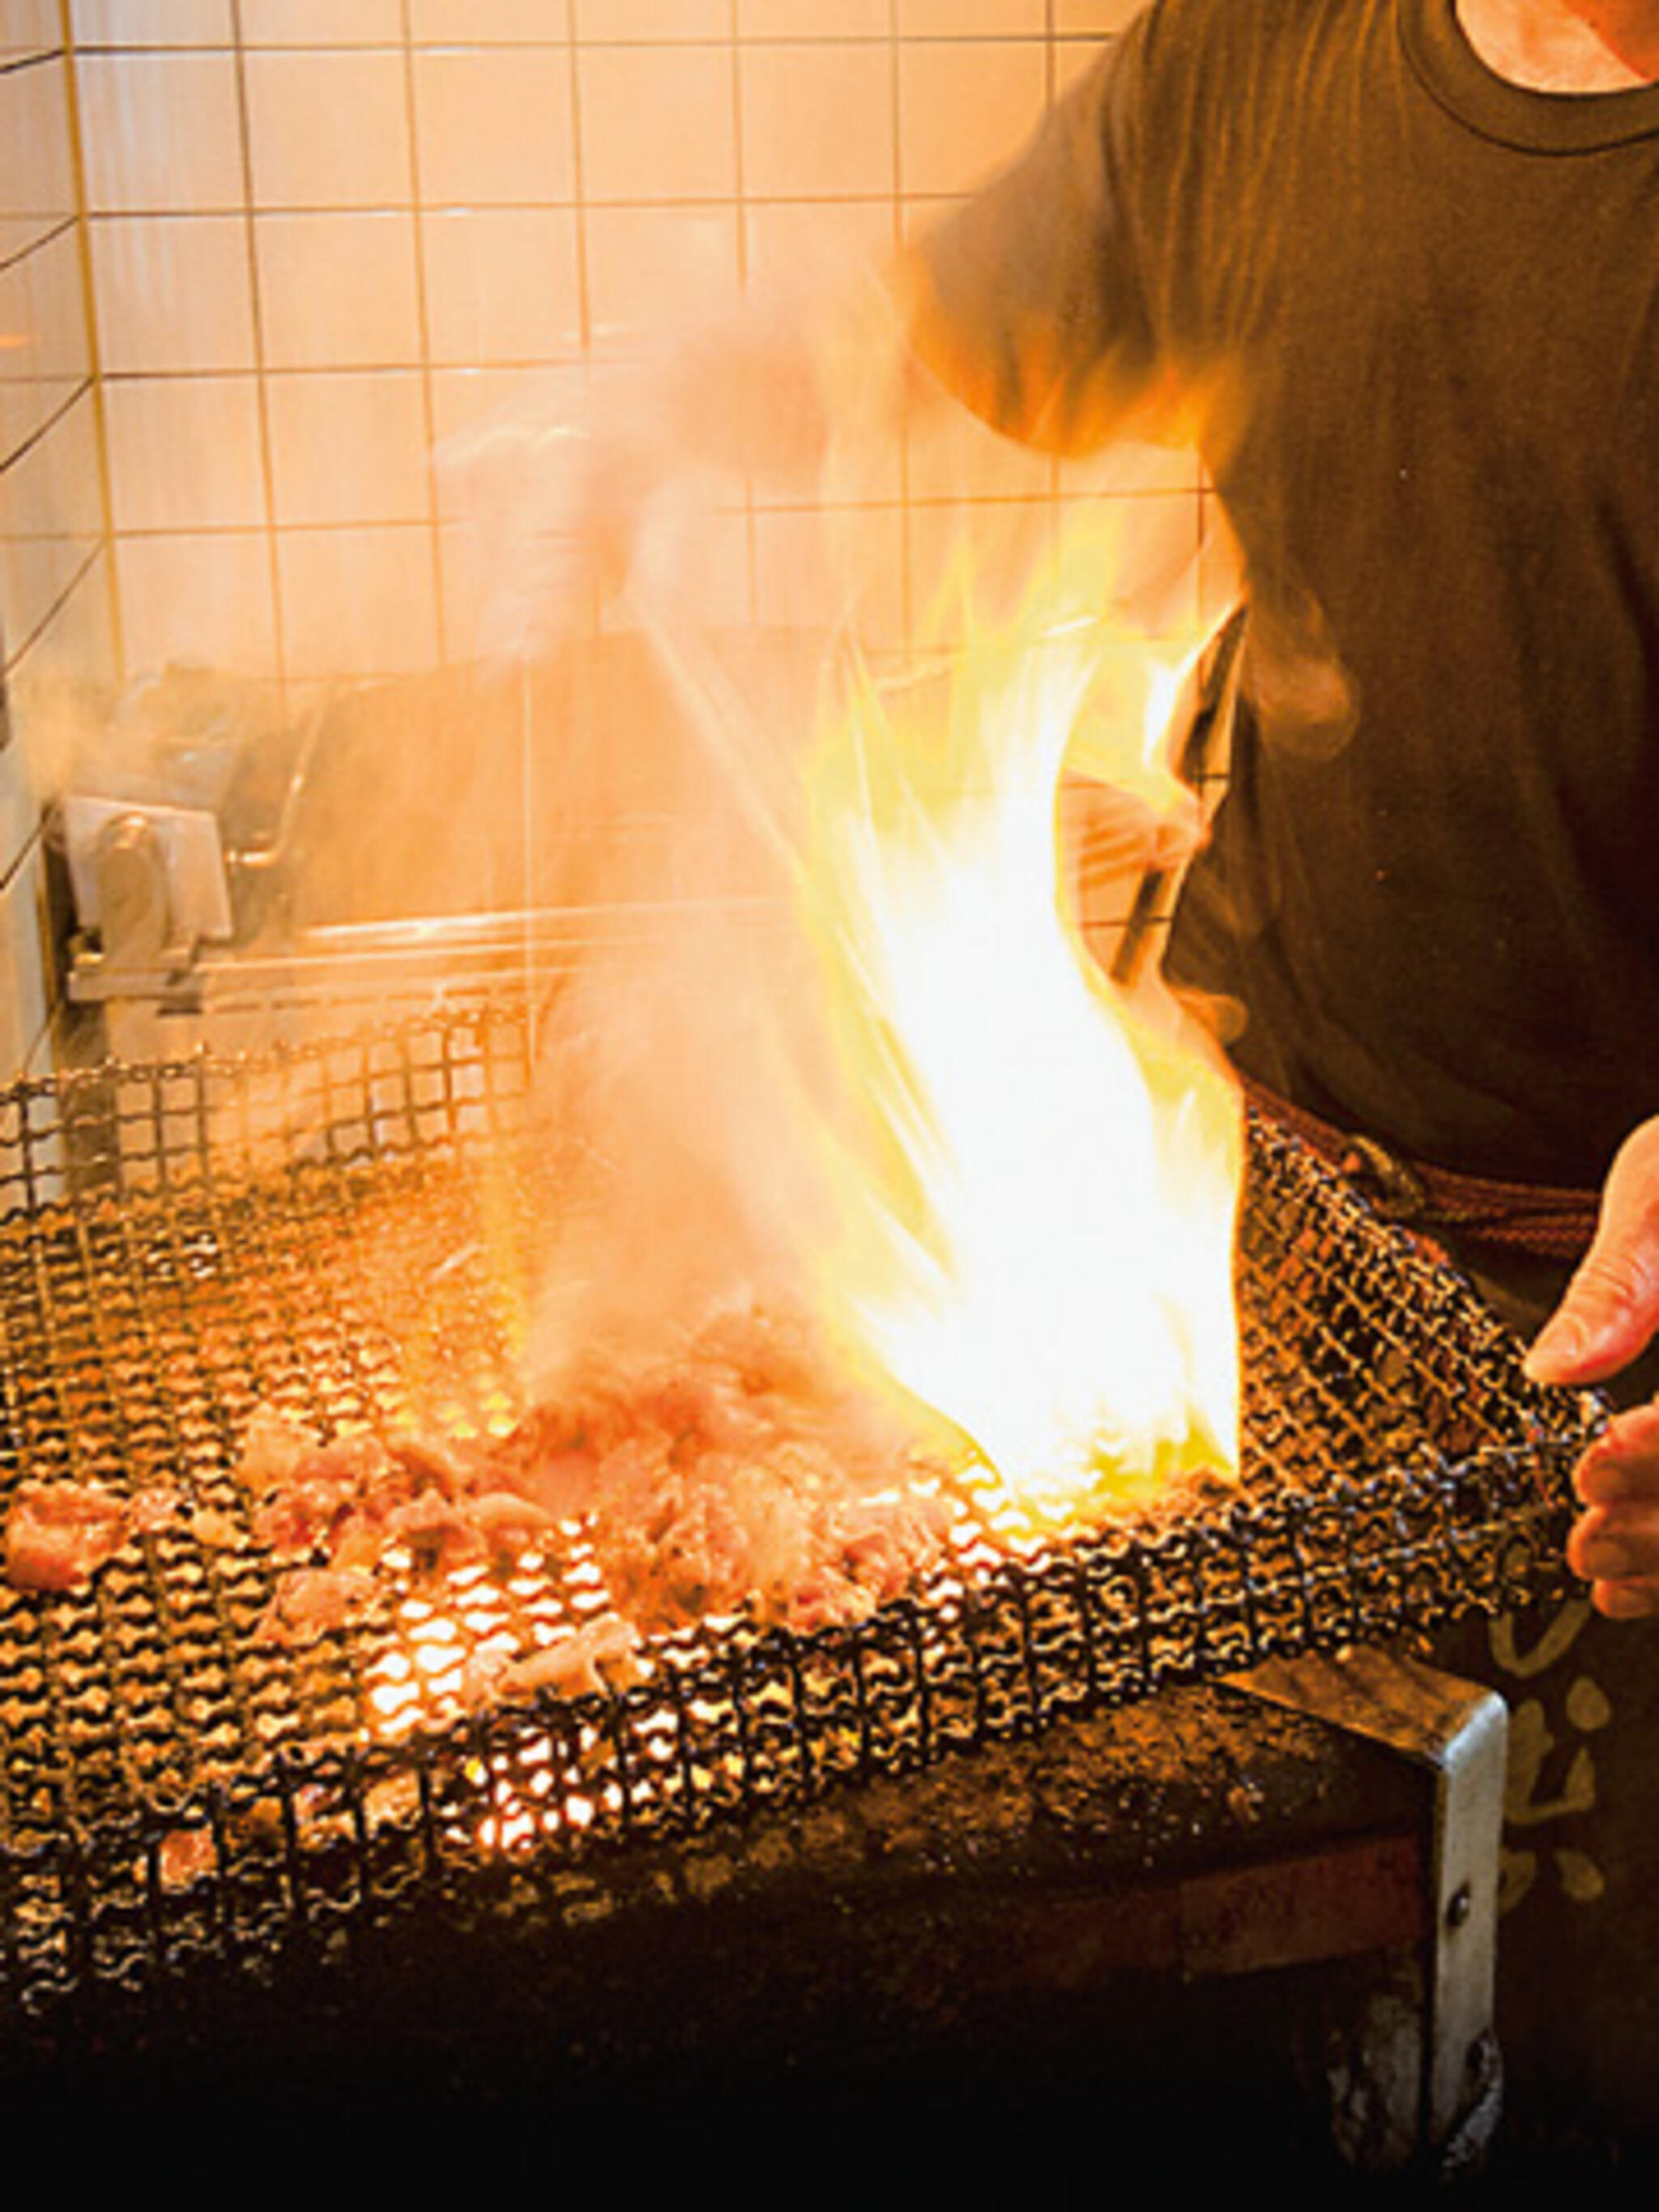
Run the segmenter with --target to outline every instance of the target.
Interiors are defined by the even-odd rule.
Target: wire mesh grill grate
[[[521,1142],[532,1103],[526,1024],[492,1010],[257,1061],[118,1068],[17,1087],[0,1100],[0,1500],[27,1478],[97,1481],[153,1510],[85,1592],[54,1599],[0,1589],[0,1996],[23,2015],[94,1983],[134,1989],[209,1961],[240,1972],[436,1905],[453,1917],[545,1909],[595,1851],[694,1836],[770,1804],[810,1801],[842,1780],[890,1773],[1286,1654],[1419,1632],[1472,1609],[1493,1613],[1557,1588],[1571,1466],[1592,1409],[1524,1383],[1514,1341],[1436,1260],[1376,1219],[1291,1138],[1254,1124],[1239,1266],[1247,1459],[1239,1492],[1182,1519],[1133,1518],[1072,1540],[1010,1546],[970,1518],[942,1570],[860,1627],[800,1635],[713,1621],[654,1645],[640,1682],[617,1693],[470,1711],[453,1692],[469,1637],[509,1634],[534,1649],[594,1603],[580,1572],[458,1577],[441,1601],[392,1576],[362,1620],[299,1647],[257,1638],[275,1579],[234,1473],[248,1415],[274,1403],[326,1430],[403,1418],[477,1427],[512,1413],[525,1225],[558,1195],[557,1156]]]

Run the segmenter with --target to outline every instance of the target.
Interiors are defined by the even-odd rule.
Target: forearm
[[[642,368],[636,382],[647,428],[678,463],[775,477],[813,477],[838,437],[896,434],[907,413],[939,398],[912,349],[915,275],[907,258],[829,282],[810,296],[743,300],[694,329],[674,334]]]

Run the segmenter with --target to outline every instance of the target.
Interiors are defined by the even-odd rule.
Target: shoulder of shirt
[[[1098,107],[1105,128],[1132,163],[1149,161],[1158,168],[1183,169],[1194,144],[1214,144],[1219,133],[1231,140],[1243,124],[1257,137],[1272,135],[1302,106],[1310,63],[1358,48],[1379,15],[1393,16],[1400,0],[1152,0],[1111,44],[1079,95]]]
[[[1152,0],[1121,34],[1121,58],[1148,72],[1210,73],[1248,63],[1257,68],[1279,57],[1289,62],[1315,43],[1382,10],[1392,13],[1396,0]]]

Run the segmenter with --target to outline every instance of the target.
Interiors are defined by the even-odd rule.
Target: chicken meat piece
[[[369,1573],[395,1548],[432,1578],[482,1564],[501,1575],[568,1538],[586,1540],[613,1603],[639,1628],[680,1627],[714,1613],[805,1627],[859,1620],[899,1593],[939,1557],[948,1514],[936,1491],[942,1461],[924,1455],[934,1440],[828,1354],[816,1332],[794,1314],[737,1304],[724,1307],[653,1356],[588,1353],[502,1437],[477,1441],[362,1431],[323,1441],[283,1413],[261,1409],[249,1424],[240,1477],[255,1496],[254,1532],[283,1561]]]
[[[130,1510],[125,1502],[96,1483],[26,1482],[19,1489],[8,1517],[6,1529],[6,1579],[15,1589],[61,1594],[81,1588],[125,1543],[130,1529]]]
[[[328,1567],[295,1567],[280,1575],[272,1600],[255,1630],[255,1640],[261,1643],[301,1643],[344,1626],[373,1599],[375,1586],[372,1577],[358,1570]]]
[[[602,1693],[612,1686],[611,1676],[629,1672],[642,1640],[633,1625],[616,1613],[606,1613],[562,1634],[542,1648],[518,1658],[495,1653],[470,1662],[462,1691],[467,1703],[474,1706],[527,1699],[546,1689],[562,1696]]]

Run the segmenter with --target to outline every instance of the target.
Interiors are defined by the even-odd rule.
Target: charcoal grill
[[[1068,1538],[1008,1528],[969,1503],[945,1564],[911,1595],[855,1627],[798,1634],[720,1620],[663,1639],[627,1688],[471,1711],[456,1691],[462,1647],[487,1636],[532,1650],[598,1602],[580,1570],[458,1583],[440,1603],[392,1573],[368,1616],[297,1647],[257,1639],[275,1571],[252,1537],[234,1467],[254,1406],[275,1402],[327,1431],[370,1421],[499,1423],[514,1409],[525,1235],[559,1198],[562,1164],[534,1127],[532,1022],[500,1005],[252,1057],[112,1066],[18,1085],[0,1100],[0,1484],[70,1476],[144,1502],[137,1534],[80,1594],[0,1593],[0,2066],[28,2069],[169,2016],[212,2039],[276,1988],[393,1992],[410,1959],[450,1962],[463,1985],[530,1928],[558,1935],[689,1882],[758,1822],[814,1819],[848,1790],[886,1790],[1206,1687],[1266,1662],[1425,1637],[1441,1623],[1555,1594],[1570,1505],[1568,1472],[1596,1408],[1524,1382],[1514,1340],[1434,1255],[1379,1219],[1289,1134],[1253,1118],[1238,1267],[1246,1395],[1242,1484],[1173,1520],[1152,1510]]]

